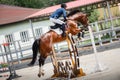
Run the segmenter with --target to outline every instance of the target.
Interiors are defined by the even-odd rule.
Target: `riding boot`
[[[50,26],[51,29],[56,29],[61,25],[58,24],[53,25],[55,26]]]
[[[62,24],[61,28],[62,32],[63,30],[62,37],[66,37],[65,28],[65,24]]]

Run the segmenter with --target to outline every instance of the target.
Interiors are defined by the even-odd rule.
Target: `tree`
[[[16,5],[18,3],[14,0],[0,0],[0,4],[4,4],[11,5]]]
[[[92,22],[98,21],[99,14],[97,10],[93,10],[93,12],[92,10],[89,17],[89,21]]]
[[[63,3],[68,2],[73,0],[43,0],[45,1],[41,0],[0,0],[0,4],[3,4],[12,5],[24,7],[33,8],[42,8],[51,6]]]

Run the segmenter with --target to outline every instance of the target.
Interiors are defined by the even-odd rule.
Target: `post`
[[[98,33],[99,31],[98,22],[95,22],[96,30]],[[100,46],[102,46],[102,42],[100,34],[98,36]]]
[[[34,31],[33,26],[31,19],[29,19],[30,24],[32,31],[33,36],[34,40],[36,39]]]
[[[7,62],[9,66],[8,66],[10,73],[9,79],[8,77],[6,80],[11,80],[15,78],[22,77],[20,76],[19,76],[16,74],[15,67],[13,63],[12,55],[9,47],[9,43],[3,43],[4,48],[6,56]],[[10,55],[10,57],[11,61],[9,61],[8,55]]]
[[[105,22],[105,26],[108,27],[107,23],[108,19],[107,21],[107,17],[106,13],[107,15],[106,10],[104,6],[104,14]],[[111,44],[112,42],[112,38],[110,33],[112,32],[108,32],[110,39]]]
[[[4,54],[3,53],[2,46],[0,44],[0,49],[2,53],[3,62],[5,62]]]
[[[92,44],[94,52],[96,63],[96,71],[102,71],[103,69],[98,59],[96,45],[95,47],[95,43],[92,31],[90,26],[88,26],[89,31]]]
[[[13,42],[14,47],[17,58],[19,65],[21,63],[18,53],[15,42]]]
[[[116,39],[116,35],[115,31],[113,31],[114,28],[112,16],[110,9],[110,6],[108,1],[106,1],[107,5],[107,8],[110,19],[111,23],[112,35],[115,36]]]
[[[19,50],[21,57],[22,59],[23,57],[23,55],[20,43],[21,42],[17,41],[18,42]]]

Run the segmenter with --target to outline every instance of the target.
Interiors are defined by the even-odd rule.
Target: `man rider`
[[[67,5],[64,3],[62,3],[61,6],[62,7],[58,9],[54,12],[52,14],[50,17],[50,22],[51,20],[54,24],[55,22],[55,26],[52,26],[50,27],[54,29],[58,27],[63,31],[62,36],[63,37],[65,37],[66,36],[65,31],[65,22],[63,22],[67,20],[66,17],[66,11]],[[59,19],[62,15],[64,19],[64,21],[63,21]]]

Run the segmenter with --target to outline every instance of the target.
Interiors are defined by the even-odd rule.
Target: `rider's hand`
[[[65,18],[64,21],[65,23],[67,20],[67,18]]]

